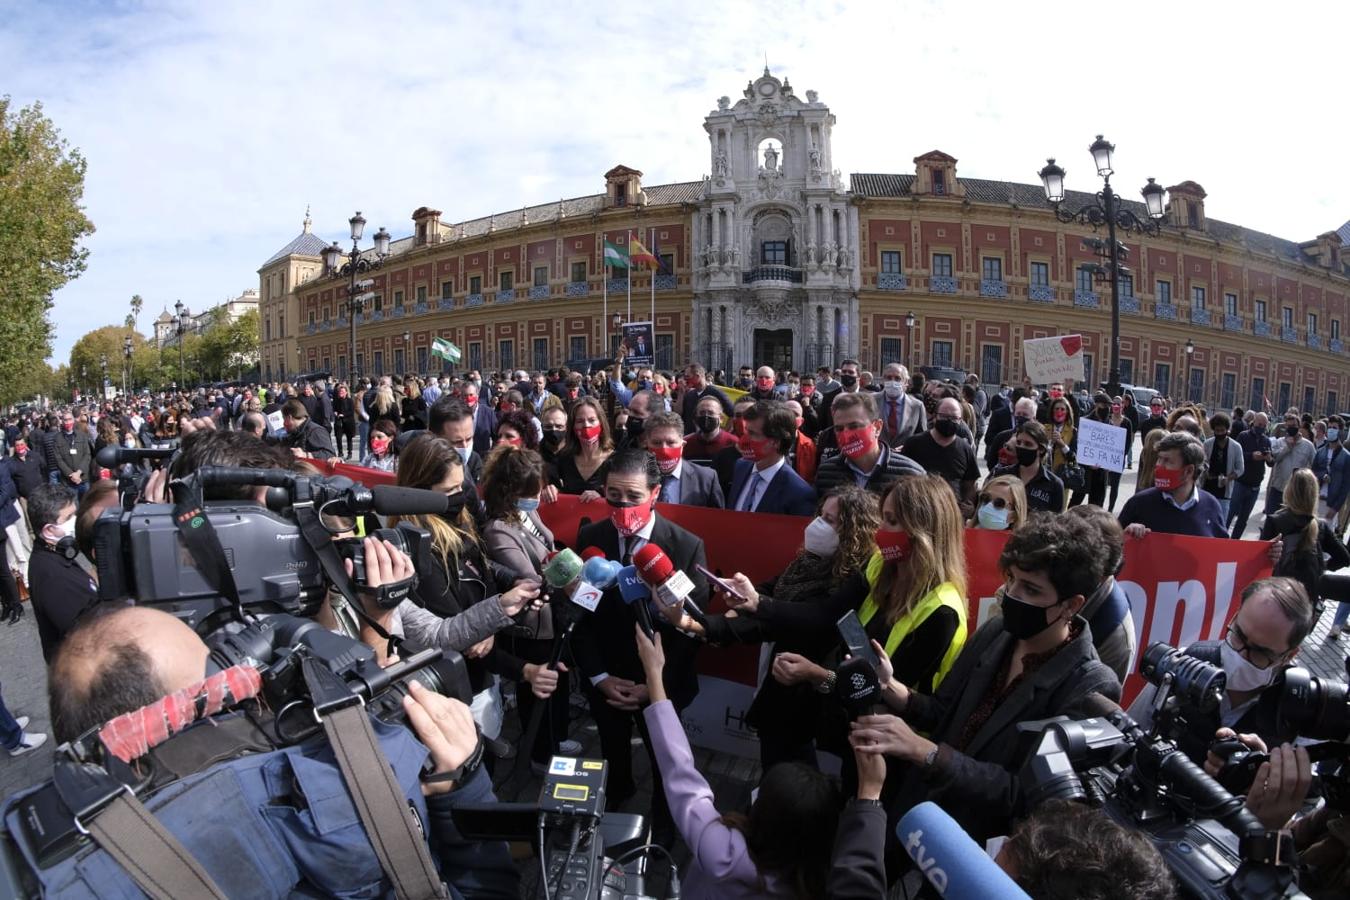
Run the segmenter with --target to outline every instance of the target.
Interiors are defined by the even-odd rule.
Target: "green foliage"
[[[95,228],[81,209],[86,163],[79,151],[69,147],[38,104],[14,111],[9,96],[0,97],[0,287],[0,403],[8,403],[22,398],[51,375],[44,361],[50,351],[51,325],[47,318],[54,292],[84,271],[88,252],[79,242]]]
[[[200,355],[202,370],[208,380],[231,380],[255,367],[258,361],[260,320],[257,310],[251,310],[232,323],[224,321],[223,310],[218,309],[216,319],[208,328],[202,337]]]

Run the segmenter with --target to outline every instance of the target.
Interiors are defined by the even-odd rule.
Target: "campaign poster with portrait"
[[[625,363],[630,366],[654,366],[655,349],[653,323],[649,322],[630,322],[622,325],[622,341],[625,353]]]

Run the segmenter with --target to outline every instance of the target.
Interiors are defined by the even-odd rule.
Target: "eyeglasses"
[[[1224,639],[1232,649],[1243,655],[1254,665],[1261,669],[1266,669],[1280,662],[1289,651],[1277,651],[1251,643],[1235,620],[1230,625]]]
[[[1001,497],[993,497],[991,494],[982,492],[978,495],[977,500],[978,505],[992,504],[996,510],[1002,510],[1008,506],[1008,501]]]

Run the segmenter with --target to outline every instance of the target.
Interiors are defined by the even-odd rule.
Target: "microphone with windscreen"
[[[99,467],[110,470],[126,464],[139,464],[142,460],[169,459],[178,449],[174,447],[154,448],[128,448],[110,444],[99,450],[96,455],[96,461]]]
[[[636,566],[630,565],[619,569],[617,582],[621,597],[626,605],[633,606],[635,615],[639,624],[648,638],[654,640],[655,634],[651,612],[648,605],[652,595],[650,590],[640,577]]]
[[[929,800],[915,806],[900,819],[895,828],[896,836],[919,870],[940,896],[958,900],[986,900],[992,898],[1029,900],[1028,896],[941,807]]]
[[[837,667],[834,691],[836,697],[846,710],[850,720],[854,720],[863,715],[870,714],[880,701],[881,687],[875,668],[864,656],[854,656],[845,660]]]
[[[650,590],[655,599],[665,607],[680,606],[688,610],[693,618],[702,623],[707,621],[702,612],[691,599],[696,587],[688,576],[676,568],[662,549],[649,541],[632,555],[637,575]]]

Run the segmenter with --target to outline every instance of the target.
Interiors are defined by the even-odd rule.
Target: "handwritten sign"
[[[1084,374],[1083,344],[1081,335],[1074,334],[1043,338],[1027,339],[1023,341],[1023,350],[1026,372],[1033,384],[1048,384],[1068,379],[1081,380]]]
[[[1078,462],[1084,466],[1093,465],[1115,472],[1122,472],[1124,468],[1127,429],[1090,419],[1084,418],[1079,420],[1076,453]]]

